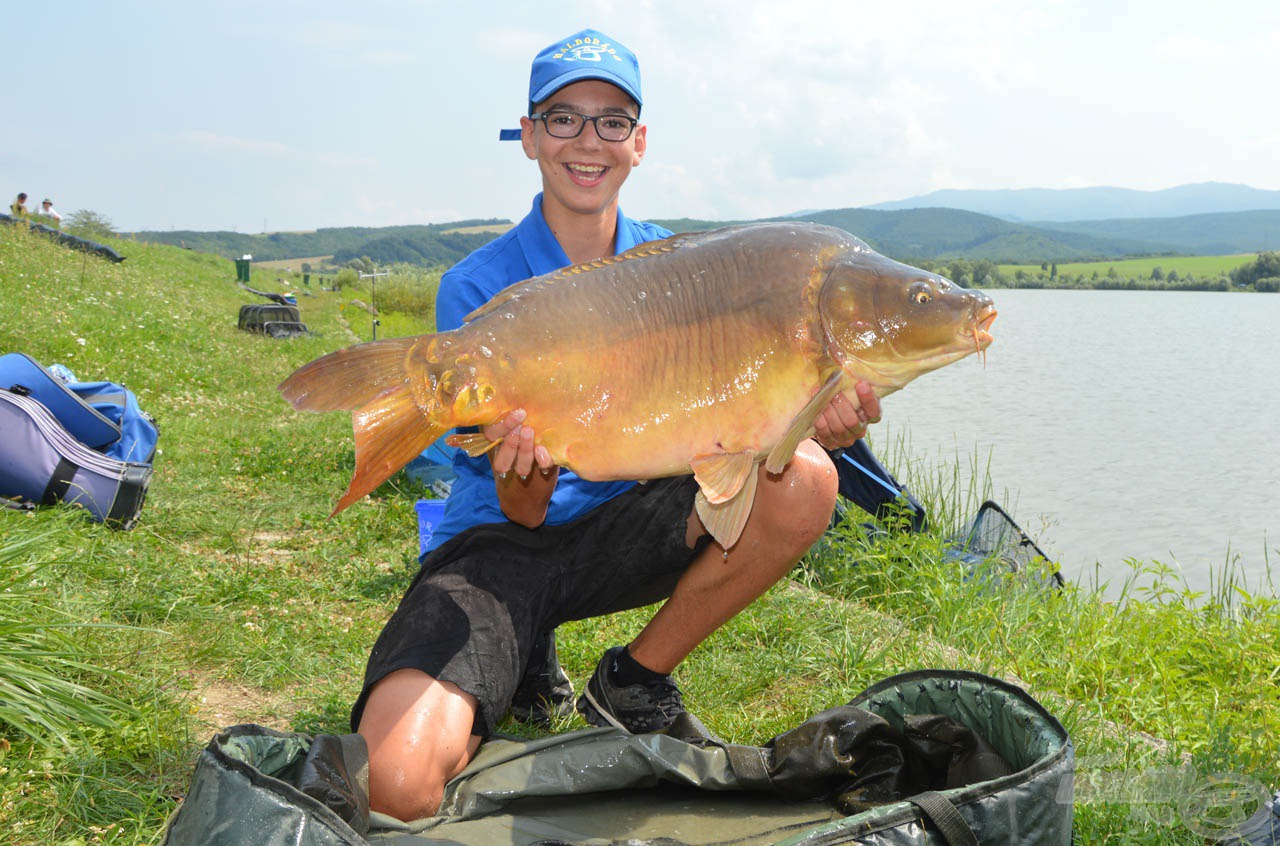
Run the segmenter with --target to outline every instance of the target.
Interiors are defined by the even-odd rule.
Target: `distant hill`
[[[864,208],[879,210],[896,210],[941,207],[966,210],[1017,221],[1092,221],[1124,218],[1175,217],[1203,214],[1266,210],[1280,210],[1280,191],[1262,190],[1239,184],[1204,182],[1155,191],[1146,191],[1109,187],[1093,187],[1072,189],[942,190],[901,200],[870,205]]]
[[[949,258],[988,259],[1001,263],[1015,263],[1112,258],[1129,255],[1142,255],[1171,251],[1171,246],[1144,241],[1117,240],[1093,234],[1051,231],[967,211],[941,208],[895,211],[880,211],[862,208],[850,208],[797,214],[773,219],[781,221],[810,221],[842,228],[865,240],[878,251],[901,260]],[[687,219],[656,221],[675,232],[692,231],[728,225],[724,222]]]
[[[845,209],[812,213],[800,219],[836,226],[859,235],[879,251],[895,257],[923,259],[942,258],[990,259],[999,263],[1014,263],[1038,260],[1070,261],[1091,258],[1107,258],[1164,251],[1169,248],[1146,242],[1118,240],[1101,235],[1059,232],[1004,221],[994,217],[956,209],[928,209],[877,212],[865,209]]]
[[[904,261],[959,258],[1015,264],[1093,260],[1169,254],[1237,254],[1280,248],[1280,210],[1206,214],[1167,218],[1016,222],[977,212],[946,208],[891,210],[848,208],[805,212],[770,220],[788,221],[805,220],[840,227],[862,238],[882,253]],[[134,232],[136,239],[187,247],[231,258],[249,254],[262,261],[329,255],[337,266],[366,255],[381,266],[401,262],[427,267],[452,265],[511,225],[506,221],[491,219],[438,224],[378,228],[356,227],[258,235],[223,232]],[[653,221],[676,232],[697,231],[741,222],[681,218]]]
[[[335,264],[366,255],[380,263],[403,261],[426,266],[450,265],[493,238],[496,233],[476,231],[461,233],[449,231],[463,228],[472,229],[488,225],[498,227],[509,225],[509,221],[502,219],[475,219],[448,223],[375,228],[369,227],[324,228],[309,232],[285,232],[256,235],[222,231],[207,232],[187,231],[143,231],[121,235],[144,241],[185,247],[230,258],[238,258],[248,253],[260,262],[331,254]]]
[[[1062,232],[1143,242],[1167,244],[1180,253],[1203,255],[1224,255],[1280,249],[1280,210],[1190,215],[1176,218],[1095,220],[1064,222],[1037,222],[1029,225]]]

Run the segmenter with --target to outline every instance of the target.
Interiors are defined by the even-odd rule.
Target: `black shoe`
[[[510,712],[513,718],[520,722],[549,728],[554,717],[568,717],[574,713],[573,697],[575,693],[571,682],[559,664],[553,630],[536,641],[524,675],[518,685],[510,706]]]
[[[611,681],[610,672],[615,656],[626,647],[620,646],[607,650],[577,703],[577,709],[590,724],[601,727],[615,727],[634,734],[657,732],[668,727],[685,711],[680,691],[669,675],[652,682],[619,687]]]

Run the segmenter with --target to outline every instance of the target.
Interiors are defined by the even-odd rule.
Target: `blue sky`
[[[378,2],[66,2],[12,3],[3,14],[9,72],[0,94],[6,127],[0,149],[0,192],[52,198],[60,212],[86,208],[105,214],[121,229],[230,229],[248,232],[440,222],[472,217],[521,217],[538,185],[537,171],[515,144],[496,141],[498,128],[515,126],[525,104],[529,62],[539,48],[590,25],[630,46],[641,57],[649,153],[624,190],[623,207],[634,217],[748,218],[892,200],[941,188],[1058,188],[1105,185],[1151,190],[1210,179],[1280,190],[1280,2],[1010,2],[1006,0],[859,2],[649,0],[542,3]]]

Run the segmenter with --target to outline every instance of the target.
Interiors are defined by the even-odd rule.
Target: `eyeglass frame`
[[[598,138],[608,143],[622,143],[632,137],[639,123],[639,119],[623,113],[608,113],[592,116],[561,107],[556,107],[546,111],[529,114],[530,121],[542,121],[545,130],[551,137],[566,140],[579,137],[584,130],[587,122],[591,122]],[[574,134],[567,136],[558,135],[552,132],[547,121],[549,117],[557,114],[564,115],[570,115],[580,118],[582,122]],[[605,138],[601,132],[598,120],[602,118],[620,119],[630,122],[630,127],[626,135],[619,139],[613,139]]]

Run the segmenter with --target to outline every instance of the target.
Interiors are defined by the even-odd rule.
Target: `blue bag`
[[[119,430],[119,438],[99,451],[117,460],[138,463],[152,463],[158,440],[158,428],[152,418],[140,408],[135,394],[121,385],[106,381],[93,382],[71,382],[66,385],[80,400],[116,425]]]
[[[0,388],[28,397],[44,405],[69,434],[86,446],[119,461],[148,464],[153,460],[158,440],[158,428],[152,418],[140,408],[135,394],[120,384],[106,381],[77,382],[69,372],[55,364],[48,370],[22,352],[0,356]],[[57,371],[71,378],[61,378],[50,371]]]
[[[31,357],[21,353],[10,353],[0,357],[0,388],[31,398],[45,406],[72,436],[90,448],[100,451],[121,437],[119,418],[112,420],[71,391],[63,380],[53,375]]]

